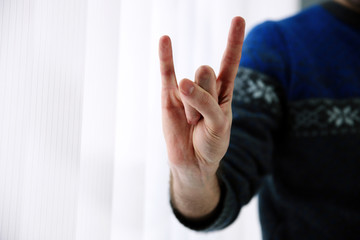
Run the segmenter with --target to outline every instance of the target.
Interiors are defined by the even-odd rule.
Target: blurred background
[[[192,79],[198,66],[206,64],[218,70],[232,16],[242,15],[247,21],[247,32],[255,25],[269,19],[277,20],[291,15],[316,1],[262,0],[80,0],[0,0],[0,239],[5,240],[116,240],[180,240],[225,239],[261,240],[261,234],[258,219],[256,198],[242,210],[239,219],[226,230],[209,234],[191,232],[180,225],[172,214],[169,204],[169,173],[165,146],[161,129],[160,84],[159,64],[157,54],[158,40],[164,34],[169,35],[173,42],[176,72],[178,80],[186,77]]]

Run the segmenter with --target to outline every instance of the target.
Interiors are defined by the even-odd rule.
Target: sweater
[[[221,188],[221,199],[215,210],[204,219],[196,221],[184,218],[177,210],[173,209],[179,221],[189,228],[200,231],[212,231],[225,228],[236,219],[242,207],[249,202],[254,195],[259,194],[259,209],[263,240],[360,239],[360,15],[334,2],[327,2],[304,10],[296,15],[280,21],[268,21],[257,26],[249,33],[244,42],[241,62],[235,82],[232,106],[233,118],[229,148],[219,167],[217,174]]]

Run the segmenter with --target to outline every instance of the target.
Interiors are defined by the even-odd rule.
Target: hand
[[[174,69],[171,42],[169,37],[163,36],[160,40],[159,47],[160,67],[162,79],[162,116],[164,137],[167,145],[168,155],[171,171],[190,184],[200,184],[210,176],[215,176],[220,161],[226,153],[229,144],[230,132],[232,118],[231,105],[234,83],[241,56],[242,44],[243,44],[245,23],[241,17],[235,17],[232,22],[228,38],[227,46],[222,59],[219,75],[216,77],[214,72],[210,67],[204,66],[200,67],[197,72],[195,78],[195,83],[187,79],[183,79],[178,87]]]

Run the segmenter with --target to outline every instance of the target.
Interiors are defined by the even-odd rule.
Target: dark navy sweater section
[[[283,110],[282,121],[275,122],[273,128],[268,128],[268,139],[261,135],[256,139],[264,145],[262,154],[271,154],[271,160],[259,156],[254,167],[263,179],[259,196],[260,206],[260,215],[264,239],[360,239],[360,133],[340,134],[305,137],[296,137],[289,134],[289,125],[295,124],[287,119],[292,104],[304,103],[324,99],[335,101],[346,101],[353,107],[352,100],[360,98],[360,29],[346,24],[321,6],[317,6],[306,10],[293,17],[277,22],[267,22],[256,27],[248,36],[244,46],[241,66],[255,70],[272,78],[283,89],[278,93],[283,96],[282,106]],[[253,136],[257,130],[245,129],[248,135]],[[234,114],[241,109],[242,104],[235,104]],[[239,121],[238,129],[235,121],[234,131],[243,131]],[[241,161],[229,153],[234,162]],[[254,172],[247,167],[241,171]],[[238,142],[232,142],[235,149]],[[268,170],[265,175],[263,169]],[[256,188],[258,184],[252,184]],[[240,189],[236,192],[244,192]]]

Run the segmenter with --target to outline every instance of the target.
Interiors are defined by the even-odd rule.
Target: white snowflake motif
[[[261,81],[259,80],[255,82],[249,82],[249,86],[247,90],[248,93],[252,94],[252,97],[256,99],[260,98],[264,98],[268,103],[277,102],[277,97],[272,86],[267,86]]]
[[[359,111],[357,110],[352,110],[350,106],[348,106],[342,109],[335,107],[330,111],[331,110],[327,111],[327,112],[329,116],[328,122],[330,123],[334,123],[336,127],[339,127],[345,124],[350,126],[354,126],[355,122],[355,121],[359,121],[359,117],[358,115]]]

